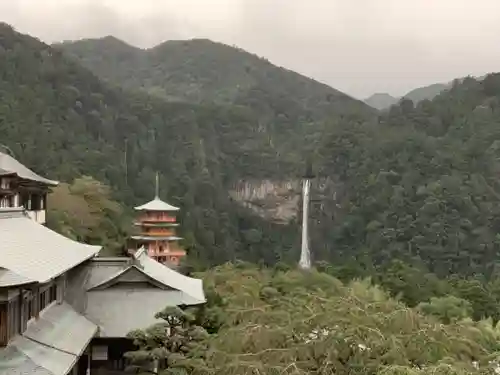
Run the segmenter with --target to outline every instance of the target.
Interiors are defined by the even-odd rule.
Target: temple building
[[[175,228],[179,226],[175,213],[180,209],[162,201],[159,197],[159,183],[157,174],[156,181],[156,194],[153,200],[134,209],[139,213],[135,225],[140,232],[136,235],[131,237],[131,243],[130,248],[134,251],[143,247],[145,248],[149,256],[161,263],[178,266],[182,258],[187,254],[179,245],[179,240],[183,239],[177,236]]]
[[[45,224],[46,220],[46,202],[47,194],[51,187],[57,186],[58,182],[41,177],[20,163],[10,155],[0,151],[0,208],[15,207],[24,207],[30,217],[41,224]]]
[[[20,164],[9,155],[0,154],[1,181],[7,178],[10,183],[3,183],[0,197],[4,206],[0,210],[0,375],[21,375],[28,374],[51,375],[91,375],[101,369],[120,371],[125,367],[124,352],[134,349],[132,342],[125,337],[130,330],[146,328],[156,322],[154,315],[167,306],[188,305],[199,305],[205,302],[202,281],[182,275],[150,258],[143,247],[129,257],[103,258],[98,256],[101,247],[84,244],[69,239],[42,225],[41,215],[34,215],[29,212],[45,210],[45,205],[30,209],[21,205],[23,194],[33,201],[45,201],[47,193],[57,182],[44,179]]]

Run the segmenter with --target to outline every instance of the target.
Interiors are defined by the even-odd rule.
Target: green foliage
[[[90,244],[103,245],[102,255],[118,255],[125,244],[125,240],[129,231],[127,226],[131,220],[119,203],[112,199],[109,187],[89,177],[85,176],[74,180],[72,184],[62,183],[55,187],[48,197],[48,226],[54,230],[72,239]]]
[[[188,312],[176,307],[168,307],[155,315],[155,318],[163,320],[163,322],[158,323],[144,330],[136,330],[129,333],[128,336],[138,348],[138,350],[125,353],[125,357],[131,361],[131,369],[142,371],[149,370],[156,368],[159,374],[168,374],[172,373],[181,374],[186,374],[192,372],[192,366],[198,362],[200,357],[206,349],[202,343],[207,337],[207,332],[201,327],[193,324],[195,317]]]
[[[459,321],[471,316],[473,312],[472,307],[469,301],[449,295],[445,297],[431,297],[430,302],[425,302],[418,305],[419,309],[426,314],[435,316],[446,324],[453,322]]]
[[[367,281],[356,281],[345,284],[326,274],[318,272],[284,271],[248,267],[242,268],[227,264],[201,274],[206,284],[216,292],[227,304],[225,310],[225,324],[205,342],[209,346],[203,360],[193,365],[192,374],[276,374],[281,373],[304,374],[489,374],[494,369],[497,350],[500,331],[489,321],[474,322],[463,318],[467,317],[460,308],[468,309],[467,303],[455,298],[433,299],[429,306],[412,309],[389,297],[383,290]],[[443,318],[437,313],[448,314],[449,324],[443,325],[431,314]],[[461,310],[442,311],[443,305]],[[430,310],[431,315],[425,315],[422,310]]]
[[[338,196],[335,200],[325,200],[316,214],[317,223],[314,227],[313,249],[317,260],[326,260],[334,264],[343,264],[345,259],[368,260],[377,267],[388,264],[394,259],[425,268],[441,277],[453,274],[469,275],[482,274],[489,278],[495,269],[500,251],[498,232],[500,216],[498,173],[500,169],[498,150],[500,134],[497,124],[500,118],[499,74],[493,74],[480,81],[469,78],[456,82],[448,92],[438,96],[432,101],[422,101],[416,106],[410,101],[405,100],[380,117],[377,123],[340,124],[327,128],[327,134],[319,151],[320,173],[341,182],[325,186],[324,196]]]

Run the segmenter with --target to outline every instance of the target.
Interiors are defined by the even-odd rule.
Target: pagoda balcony
[[[161,235],[163,236],[145,235],[137,235],[130,237],[134,240],[145,241],[177,241],[182,239],[181,237],[168,235],[167,236]]]
[[[148,221],[137,221],[133,223],[135,226],[150,227],[175,227],[179,226],[179,224],[174,222],[170,222],[160,221],[156,222]]]
[[[176,218],[174,217],[158,217],[148,216],[146,217],[140,217],[139,220],[140,222],[145,223],[176,223]]]
[[[45,224],[46,222],[46,211],[44,210],[28,210],[26,211],[30,218],[40,224]]]

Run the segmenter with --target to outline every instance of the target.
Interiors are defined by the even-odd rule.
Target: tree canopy
[[[196,340],[192,344],[192,360],[183,361],[184,371],[192,374],[292,374],[488,374],[495,370],[499,347],[499,328],[488,319],[474,324],[468,314],[467,304],[451,298],[431,301],[430,305],[410,308],[388,296],[386,292],[369,281],[356,280],[345,284],[327,274],[316,271],[306,272],[293,270],[263,269],[243,264],[235,265],[227,264],[201,274],[208,290],[215,294],[223,305],[224,323],[216,332],[206,337],[201,355]],[[458,308],[448,310],[450,320],[444,325],[435,316],[443,303]],[[172,373],[168,366],[162,374]]]

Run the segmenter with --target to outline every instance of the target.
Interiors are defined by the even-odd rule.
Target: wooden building
[[[17,207],[15,199],[8,198],[9,207],[0,207],[0,375],[36,374],[41,375],[86,375],[97,373],[99,369],[124,370],[123,352],[133,349],[132,343],[126,338],[126,334],[133,329],[143,329],[156,322],[154,314],[168,306],[201,304],[205,302],[202,281],[185,276],[151,259],[143,248],[136,252],[131,257],[101,258],[97,256],[101,248],[76,242],[47,228],[23,207]],[[39,175],[31,176],[26,174],[24,169],[5,168],[5,164],[1,164],[3,177],[22,179],[24,184],[10,185],[2,191],[2,198],[16,196],[21,197],[24,186],[40,184],[41,192],[47,192],[53,184],[38,179]]]
[[[36,221],[42,224],[46,223],[46,201],[48,192],[51,187],[57,186],[58,182],[41,177],[20,163],[10,155],[0,152],[0,208],[17,207],[24,207],[29,216]]]
[[[156,181],[156,195],[153,200],[134,209],[139,213],[135,225],[138,229],[139,233],[131,237],[130,246],[132,252],[144,247],[150,257],[163,264],[178,266],[181,260],[187,253],[180,247],[179,242],[182,238],[177,236],[176,229],[179,225],[177,221],[176,213],[180,209],[163,201],[159,198],[158,175]]]

